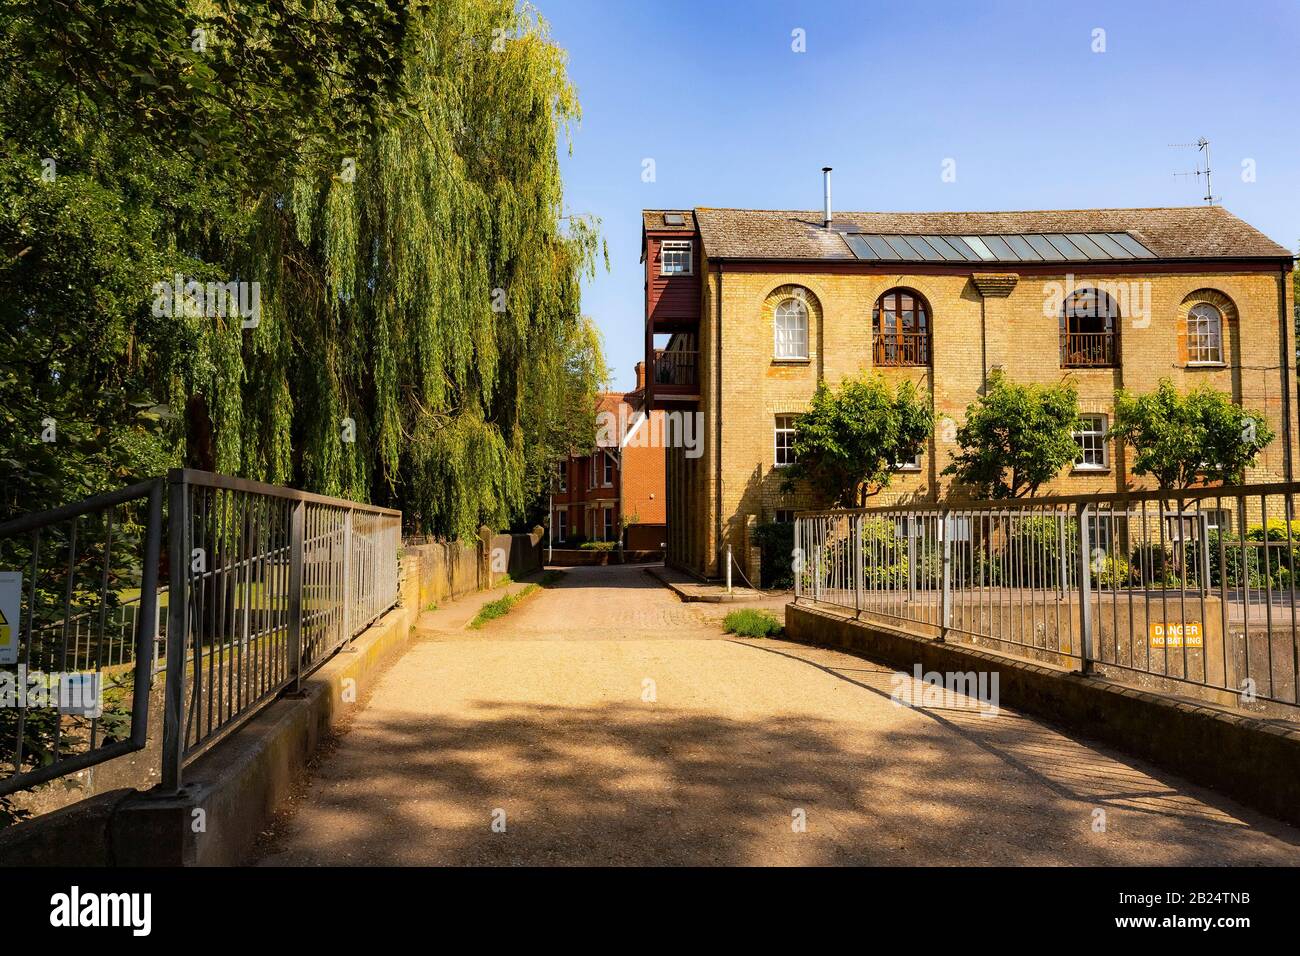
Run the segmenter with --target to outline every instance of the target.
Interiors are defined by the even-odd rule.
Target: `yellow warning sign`
[[[21,603],[22,577],[21,572],[0,572],[0,665],[18,663],[18,639],[19,617]]]
[[[1185,624],[1171,623],[1154,623],[1150,623],[1150,647],[1155,648],[1199,648],[1203,647],[1201,622],[1189,622]]]

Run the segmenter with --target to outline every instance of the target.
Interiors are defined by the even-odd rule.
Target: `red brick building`
[[[637,363],[637,389],[627,393],[602,393],[598,408],[598,446],[590,455],[573,456],[560,464],[552,489],[550,525],[554,544],[572,546],[585,541],[621,541],[627,550],[663,550],[666,541],[665,456],[661,443],[648,437],[663,434],[644,414],[644,365]]]

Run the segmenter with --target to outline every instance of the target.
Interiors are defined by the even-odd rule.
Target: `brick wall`
[[[747,515],[769,522],[777,510],[818,506],[806,493],[783,493],[774,459],[774,417],[805,410],[820,377],[831,383],[872,367],[872,309],[879,296],[895,286],[916,290],[930,305],[931,367],[881,369],[889,380],[915,380],[929,396],[939,421],[917,473],[902,473],[872,504],[962,496],[940,473],[956,450],[952,432],[980,391],[988,371],[1000,367],[1014,382],[1073,383],[1080,394],[1080,411],[1113,415],[1113,394],[1118,386],[1145,393],[1165,376],[1183,390],[1205,382],[1268,418],[1278,436],[1247,474],[1247,481],[1279,481],[1285,478],[1282,357],[1293,355],[1291,275],[1278,272],[1213,272],[1120,275],[1078,272],[1067,288],[1065,276],[888,275],[727,267],[720,273],[704,262],[701,330],[701,403],[706,435],[704,457],[692,462],[673,449],[669,461],[670,560],[705,574],[717,573],[717,528],[743,555]],[[1117,368],[1062,369],[1058,317],[1044,314],[1053,291],[1109,282],[1122,291]],[[809,307],[809,356],[806,362],[779,362],[773,358],[773,309],[793,288],[802,288]],[[1203,299],[1224,312],[1222,367],[1189,367],[1184,329],[1188,307]],[[1100,472],[1065,471],[1041,494],[1110,492],[1151,485],[1129,474],[1123,449],[1110,446],[1110,469]],[[721,295],[721,375],[715,369]],[[1291,420],[1295,421],[1295,381],[1291,378]],[[1295,455],[1297,429],[1291,427],[1291,447]],[[716,448],[720,416],[721,446]]]

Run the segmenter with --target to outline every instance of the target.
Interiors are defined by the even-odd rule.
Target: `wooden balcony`
[[[1063,332],[1061,336],[1061,366],[1065,368],[1099,368],[1114,367],[1117,363],[1117,335],[1113,332]]]
[[[927,332],[882,332],[875,335],[873,343],[873,365],[880,367],[923,367],[929,365],[929,336]]]
[[[685,401],[696,401],[699,397],[698,352],[693,350],[669,349],[653,349],[648,373],[648,385],[653,398],[653,407],[659,408]]]
[[[697,351],[655,349],[653,358],[652,373],[656,392],[666,392],[675,388],[689,389],[693,393],[698,391],[698,372],[697,365],[698,355]]]

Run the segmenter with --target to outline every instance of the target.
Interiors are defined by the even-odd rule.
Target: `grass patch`
[[[783,631],[783,625],[769,613],[750,609],[729,612],[724,619],[724,631],[746,637],[766,637],[780,635]]]
[[[539,585],[534,583],[528,585],[516,592],[487,603],[482,607],[469,626],[475,629],[481,628],[485,623],[503,616],[511,610],[515,604],[530,594],[539,589]]]

